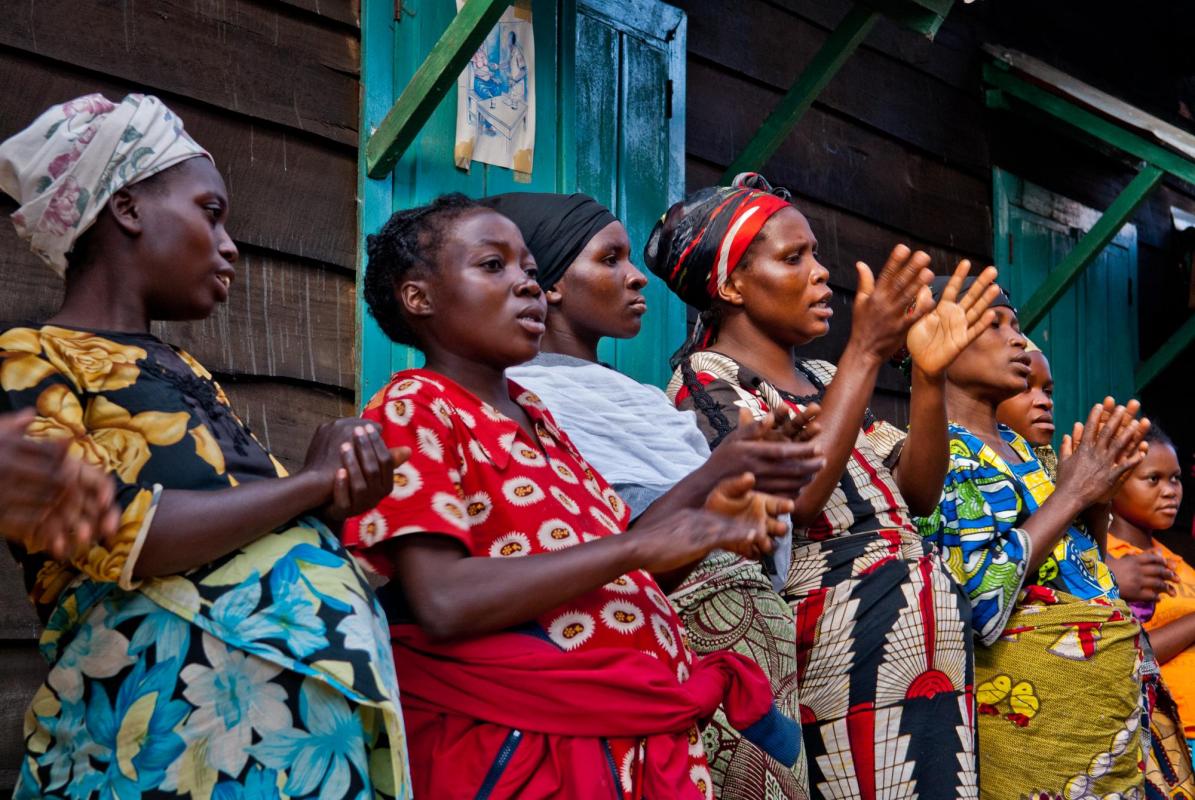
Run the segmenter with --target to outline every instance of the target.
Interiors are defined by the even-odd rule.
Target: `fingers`
[[[398,447],[388,448],[391,458],[396,469],[408,461],[412,453],[411,448],[404,446]]]
[[[966,341],[968,346],[972,343],[987,329],[996,321],[996,311],[988,309],[983,312],[981,317],[973,324],[969,324],[966,333]]]
[[[893,248],[880,272],[879,280],[891,279],[895,275],[909,262],[911,256],[911,252],[910,248],[902,243],[898,243]]]
[[[717,494],[732,501],[745,499],[755,486],[756,480],[754,475],[748,471],[741,474],[723,479],[715,487],[712,494]]]
[[[990,304],[1000,293],[1000,288],[994,284],[998,276],[998,272],[994,266],[988,266],[980,272],[975,281],[959,301],[960,307],[968,313],[968,322],[973,322]]]
[[[756,419],[752,411],[746,408],[739,408],[739,425],[737,430],[741,433],[738,438],[746,440],[755,440],[764,436],[773,428],[776,412],[766,415],[761,419]]]
[[[27,408],[19,411],[0,415],[0,435],[11,436],[23,436],[28,426],[33,420],[35,416],[35,411],[31,408]]]
[[[784,439],[796,441],[808,441],[820,433],[821,427],[816,420],[821,412],[820,404],[812,403],[802,412],[795,412],[784,419],[778,430]]]
[[[790,499],[761,493],[760,496],[763,500],[765,510],[769,517],[775,518],[786,514],[790,514],[795,508],[795,502]],[[787,526],[782,523],[782,528],[787,529]]]
[[[351,508],[351,499],[350,480],[348,471],[342,467],[336,471],[333,481],[332,502],[332,508],[336,511],[338,516],[347,516]]]
[[[926,252],[918,250],[908,257],[907,261],[896,274],[893,286],[894,293],[903,298],[920,292],[921,288],[927,288],[934,278],[934,274],[930,268],[931,258]],[[932,308],[932,291],[931,293],[931,310]]]
[[[976,290],[980,285],[978,281],[971,287],[961,306],[966,313],[966,320],[969,326],[975,324],[990,308],[991,304],[1000,295],[1000,288],[993,283],[989,284],[976,296]],[[994,268],[989,268],[994,274]]]
[[[360,465],[353,444],[349,442],[343,442],[340,448],[341,468],[347,472],[349,489],[354,497],[359,497],[364,495],[367,489],[367,482]]]
[[[956,302],[965,280],[970,271],[971,263],[968,259],[964,259],[959,262],[941,294],[939,302],[948,303]]]
[[[935,309],[937,305],[933,298],[932,289],[928,286],[921,286],[916,295],[911,309],[909,310],[908,317],[910,324],[914,323],[922,318]]]
[[[1121,429],[1121,424],[1125,416],[1126,410],[1124,406],[1116,406],[1108,421],[1095,433],[1095,444],[1103,449],[1107,449],[1111,447]]]
[[[870,268],[866,263],[860,261],[855,264],[858,275],[856,298],[856,306],[860,301],[860,299],[868,297],[874,293],[875,287],[875,278]]]

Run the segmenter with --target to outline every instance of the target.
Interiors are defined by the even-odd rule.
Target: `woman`
[[[766,440],[772,421],[746,423],[712,455],[690,412],[678,412],[660,389],[642,384],[598,362],[598,345],[603,337],[633,338],[648,307],[641,292],[647,279],[630,261],[631,245],[624,225],[606,208],[584,194],[510,193],[480,201],[516,222],[537,264],[537,281],[544,291],[548,310],[540,356],[507,372],[508,377],[538,394],[589,462],[611,483],[639,521],[673,515],[679,508],[698,507],[719,480],[746,471],[755,473],[759,489],[794,498],[821,464],[813,445]],[[724,551],[710,555],[669,597],[680,614],[693,649],[699,654],[729,649],[751,658],[768,675],[781,712],[795,718],[800,715],[796,678],[796,650],[792,616],[758,563]],[[804,757],[789,769],[737,734],[721,710],[702,731],[716,796],[726,800],[763,797],[804,798],[809,795]],[[776,560],[786,576],[788,552],[776,552]],[[776,547],[791,547],[782,538]]]
[[[412,445],[413,458],[398,471],[394,491],[373,511],[350,521],[345,534],[351,549],[389,579],[383,601],[396,621],[391,633],[410,733],[415,794],[435,798],[709,798],[713,790],[696,724],[725,702],[729,719],[786,764],[799,754],[795,724],[775,711],[766,679],[755,665],[734,653],[694,659],[676,615],[653,576],[681,571],[717,546],[753,557],[771,549],[769,537],[784,530],[771,516],[786,512],[792,503],[750,493],[751,476],[738,476],[710,496],[707,505],[749,517],[739,520],[692,508],[624,533],[630,513],[625,503],[577,451],[536,396],[506,378],[504,370],[537,355],[547,313],[532,259],[514,223],[460,195],[446,195],[427,206],[397,213],[369,240],[365,300],[390,339],[422,349],[428,366],[398,373],[367,407],[366,418],[380,420],[387,443]]]
[[[1031,368],[1014,310],[1003,295],[995,302],[997,318],[954,362],[947,372],[947,406],[951,419],[950,470],[939,507],[920,522],[927,539],[939,547],[974,607],[981,774],[981,796],[992,799],[1022,796],[1140,796],[1143,790],[1141,725],[1146,722],[1142,680],[1151,669],[1139,646],[1140,628],[1125,605],[1100,554],[1098,529],[1118,480],[1141,460],[1140,443],[1148,424],[1131,419],[1134,412],[1115,406],[1104,422],[1105,406],[1094,407],[1086,424],[1064,440],[1057,490],[1023,438],[997,421],[997,408],[1007,399],[1025,391]]]
[[[1172,577],[1170,586],[1160,591],[1145,625],[1164,679],[1177,707],[1177,716],[1186,722],[1160,734],[1175,733],[1195,741],[1195,638],[1195,570],[1153,535],[1172,527],[1183,498],[1182,475],[1176,449],[1168,436],[1155,426],[1148,433],[1149,452],[1135,469],[1113,499],[1113,521],[1108,537],[1108,555],[1122,559],[1150,553],[1162,560]],[[1181,746],[1172,746],[1169,753],[1162,753],[1156,760],[1165,776],[1169,771],[1186,778],[1188,795],[1195,795],[1195,787]]]
[[[831,313],[827,271],[816,259],[817,242],[804,215],[757,176],[740,176],[733,186],[701,190],[669,210],[653,232],[645,254],[648,265],[680,297],[701,310],[701,319],[668,389],[679,408],[693,409],[712,446],[718,447],[738,421],[738,408],[748,408],[757,416],[783,409],[797,412],[816,401],[821,405],[819,443],[826,465],[796,499],[792,561],[783,595],[795,612],[803,730],[814,793],[840,797],[872,797],[894,786],[924,798],[953,798],[974,793],[976,780],[971,682],[969,607],[937,558],[915,532],[904,497],[930,508],[941,490],[928,484],[945,473],[945,418],[940,373],[984,324],[994,270],[989,269],[960,303],[952,292],[936,309],[928,299],[928,256],[898,246],[877,282],[861,263],[851,338],[838,365],[800,360],[795,349],[828,332]],[[906,340],[915,362],[910,437],[877,420],[865,409],[880,367]],[[962,264],[952,285],[957,287],[969,265]]]
[[[40,647],[52,665],[26,716],[26,748],[15,796],[120,797],[190,795],[350,798],[364,793],[409,797],[397,688],[384,641],[386,622],[362,573],[315,513],[333,521],[370,507],[390,490],[395,462],[373,425],[345,419],[317,430],[302,470],[291,478],[233,414],[223,393],[200,363],[148,333],[152,319],[205,319],[228,295],[238,251],[226,231],[228,195],[209,155],[184,133],[182,122],[154,96],[130,95],[118,104],[93,94],[48,109],[30,127],[0,145],[0,187],[21,204],[13,218],[18,232],[67,283],[62,307],[46,325],[12,327],[0,334],[0,382],[7,407],[36,410],[28,435],[68,443],[68,452],[107,472],[115,482],[119,521],[115,535],[62,564],[33,552],[21,556],[33,600],[47,625]]]

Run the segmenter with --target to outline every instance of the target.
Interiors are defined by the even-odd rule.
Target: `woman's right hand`
[[[930,285],[933,279],[929,255],[922,251],[912,252],[906,245],[898,244],[892,251],[878,278],[874,277],[869,265],[857,261],[858,286],[853,308],[850,343],[881,361],[887,361],[904,345],[909,328],[934,307]]]
[[[716,548],[741,554],[750,558],[757,558],[772,551],[773,545],[764,527],[755,522],[727,516],[704,509],[682,509],[665,522],[654,523],[624,535],[624,541],[636,548],[634,560],[639,568],[658,575],[682,568],[699,561]]]
[[[1108,503],[1123,483],[1124,478],[1143,460],[1145,451],[1141,444],[1150,426],[1149,421],[1132,419],[1133,411],[1117,405],[1108,415],[1106,404],[1096,404],[1092,409],[1085,424],[1076,423],[1073,434],[1065,440],[1059,464],[1059,476],[1056,492],[1076,499],[1082,509],[1101,503]]]
[[[1108,558],[1107,562],[1116,579],[1121,597],[1130,602],[1156,602],[1164,592],[1175,596],[1176,590],[1173,584],[1177,581],[1177,575],[1170,567],[1163,556],[1157,552],[1146,551],[1117,558]]]

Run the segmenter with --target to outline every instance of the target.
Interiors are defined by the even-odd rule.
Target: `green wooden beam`
[[[1123,190],[1095,224],[1080,240],[1057,267],[1049,273],[1047,279],[1021,310],[1019,320],[1023,331],[1032,331],[1045,317],[1054,304],[1080,276],[1084,270],[1115,237],[1140,204],[1156,186],[1164,175],[1163,170],[1147,163],[1138,174]]]
[[[1195,316],[1191,316],[1167,342],[1144,363],[1138,369],[1135,376],[1136,392],[1140,393],[1180,355],[1195,341]]]
[[[845,18],[832,33],[746,147],[723,175],[723,182],[728,183],[740,172],[759,171],[787,138],[796,124],[822,90],[862,42],[880,16],[881,12],[857,2],[853,5]]]
[[[467,0],[404,89],[400,96],[366,144],[365,161],[369,178],[382,179],[391,171],[455,81],[477,49],[509,5],[511,0]]]
[[[1195,162],[1164,147],[1140,136],[1101,116],[1091,112],[1064,98],[1013,75],[1001,61],[983,66],[983,79],[991,86],[1002,91],[1006,96],[1015,98],[1047,113],[1122,151],[1157,167],[1172,175],[1195,185]]]

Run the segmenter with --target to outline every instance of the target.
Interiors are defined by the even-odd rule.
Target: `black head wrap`
[[[1019,312],[1012,303],[1007,293],[997,284],[1000,293],[990,304],[989,308],[1005,307],[1010,308],[1015,315]],[[931,284],[931,288],[935,301],[940,298],[950,279],[950,276],[936,276]],[[965,296],[977,279],[976,277],[966,277],[959,292],[959,297]]]
[[[481,199],[480,203],[511,219],[519,228],[538,266],[538,282],[545,290],[553,287],[593,237],[612,222],[619,221],[610,210],[586,194],[524,193],[518,192],[497,195]]]

